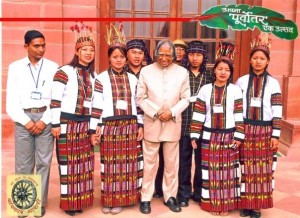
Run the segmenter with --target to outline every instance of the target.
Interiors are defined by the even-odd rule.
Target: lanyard
[[[213,105],[215,105],[215,95],[216,97],[215,90],[215,83],[213,87],[213,93],[212,91],[213,97]],[[227,85],[225,85],[222,95],[220,104],[222,105],[223,101],[224,93],[225,95],[226,86]]]
[[[117,100],[119,100],[119,94],[118,85],[115,78],[115,75],[112,71],[111,69],[111,72],[113,76],[116,87],[117,96]],[[122,75],[124,83],[124,87],[125,91],[124,98],[126,101],[127,93],[126,83],[125,79],[124,74]]]
[[[261,88],[259,92],[259,95],[256,97],[261,98],[263,86],[264,81],[264,77],[263,76],[261,84]],[[254,88],[254,83],[252,83],[252,97],[255,97]]]
[[[39,69],[37,80],[37,82],[35,79],[31,68],[30,63],[28,65],[33,79],[37,90],[38,86],[39,80],[41,70],[43,65],[43,58],[42,61],[41,65]]]

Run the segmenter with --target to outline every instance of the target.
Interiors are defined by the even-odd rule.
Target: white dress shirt
[[[25,125],[31,120],[30,117],[25,114],[24,109],[35,108],[40,108],[46,106],[47,108],[43,115],[41,119],[46,125],[50,123],[51,119],[51,113],[49,107],[50,102],[51,98],[51,89],[54,75],[58,68],[58,66],[56,63],[45,58],[42,58],[34,67],[31,63],[28,57],[24,58],[16,61],[9,65],[8,72],[7,86],[6,105],[6,109],[7,113],[11,118],[15,122]]]

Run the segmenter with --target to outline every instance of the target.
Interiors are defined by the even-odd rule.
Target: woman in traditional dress
[[[94,198],[93,178],[94,170],[94,154],[93,147],[90,143],[88,132],[91,110],[91,103],[93,87],[94,69],[95,45],[90,27],[80,24],[75,26],[81,31],[76,34],[75,54],[70,63],[59,68],[55,75],[52,90],[51,108],[52,114],[52,133],[56,140],[56,149],[60,175],[60,185],[61,191],[60,204],[60,208],[64,210],[68,215],[74,216],[76,212],[82,213],[83,209],[92,206]]]
[[[233,72],[233,54],[234,50],[232,44],[223,44],[220,49],[220,54],[229,56],[222,56],[217,59],[213,68],[215,79],[213,83],[205,85],[201,88],[195,103],[191,124],[191,136],[193,149],[197,148],[196,140],[202,135],[201,149],[202,161],[202,181],[203,181],[200,205],[202,209],[208,211],[212,214],[225,216],[232,210],[239,209],[239,195],[240,191],[239,174],[239,155],[238,148],[244,138],[244,129],[242,113],[242,93],[239,87],[230,83]]]
[[[108,53],[108,57],[110,65],[109,69],[99,74],[95,81],[95,85],[91,123],[91,143],[95,145],[99,143],[99,136],[101,139],[100,144],[101,166],[101,203],[103,206],[103,214],[109,213],[116,214],[121,212],[122,207],[136,204],[139,201],[143,170],[142,165],[142,151],[140,142],[143,137],[143,130],[142,111],[137,107],[136,100],[136,90],[137,80],[136,76],[126,72],[124,68],[127,60],[126,55],[127,51],[125,45],[119,43],[109,45]]]
[[[240,149],[240,157],[242,169],[241,190],[241,210],[240,214],[242,217],[249,216],[256,218],[261,216],[261,209],[265,209],[273,207],[273,191],[274,181],[273,174],[276,166],[277,158],[276,154],[277,152],[281,127],[282,111],[282,98],[280,86],[277,80],[267,72],[267,68],[270,61],[270,50],[269,52],[270,41],[266,35],[262,34],[253,44],[254,46],[251,51],[250,56],[250,71],[247,75],[240,77],[236,83],[243,91],[243,114],[245,125],[245,140]]]

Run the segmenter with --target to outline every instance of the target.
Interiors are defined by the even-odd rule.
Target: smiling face
[[[251,55],[250,63],[253,69],[254,70],[252,71],[258,75],[264,72],[264,71],[269,63],[270,60],[268,58],[265,53],[260,50],[256,50],[258,51],[254,52],[252,56]]]
[[[80,48],[76,51],[76,55],[78,56],[79,63],[84,66],[88,66],[88,64],[92,62],[94,60],[95,56],[95,48],[92,46],[84,46]]]
[[[124,66],[125,66],[126,62],[126,58],[124,53],[121,52],[119,48],[117,48],[113,50],[109,57],[109,61],[110,65],[115,71],[120,72],[122,71]]]
[[[172,50],[171,46],[167,43],[165,43],[159,48],[158,53],[157,60],[158,64],[162,67],[168,67],[173,61],[173,57]]]
[[[216,85],[218,86],[222,86],[226,84],[231,74],[229,65],[226,63],[222,61],[220,62],[219,62],[214,71],[216,78]]]
[[[46,46],[45,39],[43,38],[33,38],[29,44],[25,44],[24,47],[27,51],[28,53],[28,57],[30,61],[34,64],[36,63],[43,57],[46,50]]]

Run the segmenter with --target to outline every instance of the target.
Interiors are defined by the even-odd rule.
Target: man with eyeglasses
[[[186,53],[186,49],[187,47],[186,43],[182,40],[181,39],[177,39],[173,41],[173,43],[175,47],[176,53],[176,63],[180,65],[182,65],[182,60],[184,57]]]
[[[144,142],[143,146],[144,166],[144,175],[142,185],[140,211],[145,214],[151,213],[150,201],[154,192],[154,184],[159,162],[158,156],[160,144],[162,143],[163,149],[163,156],[165,164],[163,178],[163,187],[164,203],[172,212],[180,212],[181,208],[177,202],[176,198],[178,186],[179,154],[179,142],[181,131],[181,114],[187,107],[189,103],[190,94],[189,77],[186,69],[174,63],[176,57],[174,44],[169,40],[161,40],[156,47],[154,55],[156,62],[150,65],[146,66],[141,70],[137,91],[137,98],[139,106],[144,112]]]

